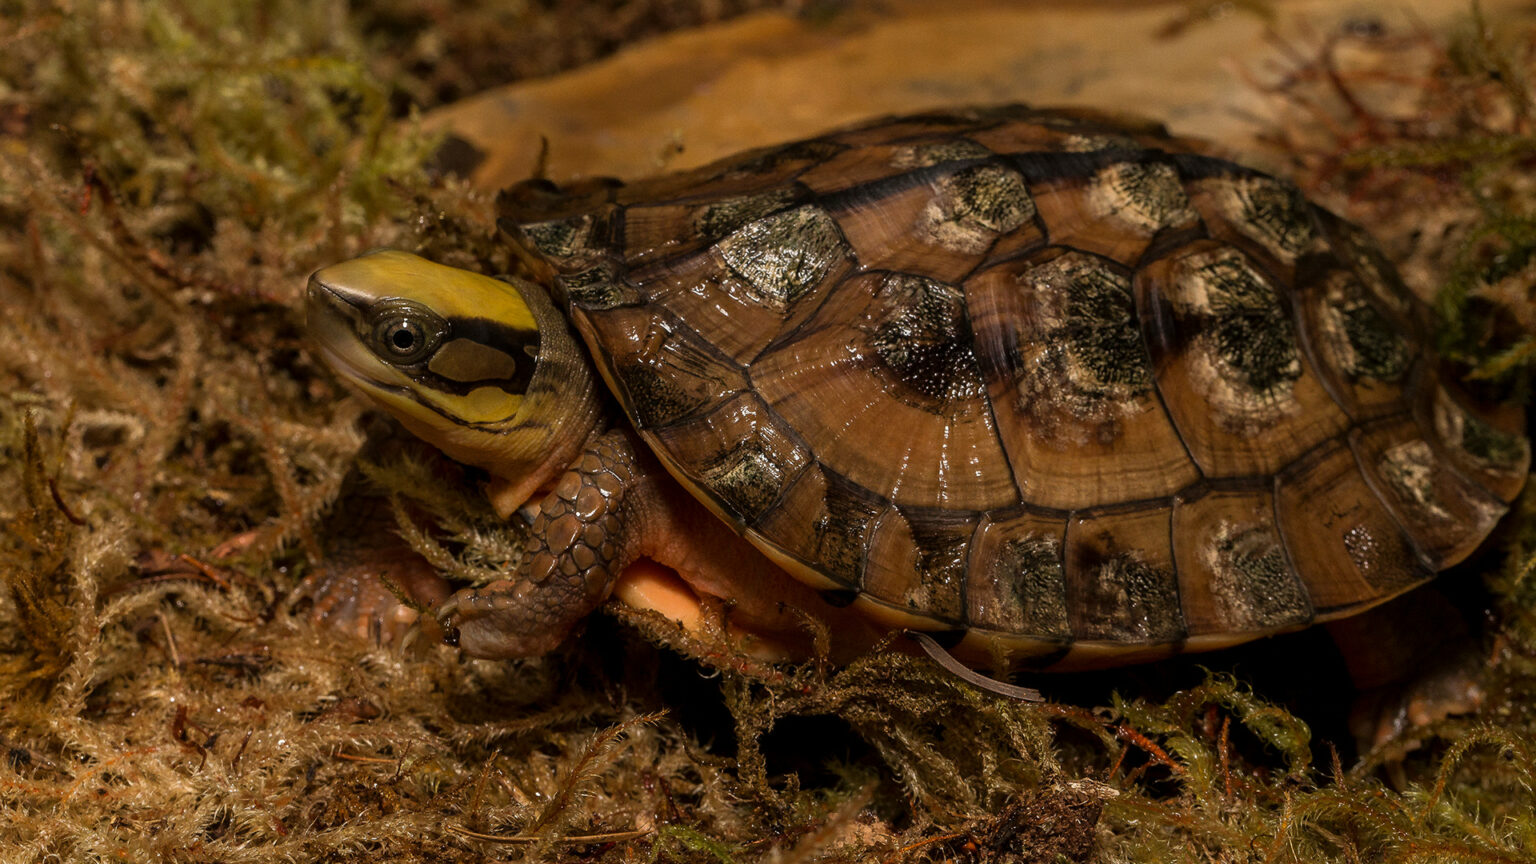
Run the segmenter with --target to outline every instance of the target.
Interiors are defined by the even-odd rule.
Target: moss
[[[658,619],[616,608],[557,656],[521,664],[464,661],[422,637],[393,648],[320,629],[298,610],[301,578],[321,567],[337,539],[335,518],[366,496],[390,496],[415,546],[464,580],[490,579],[517,559],[518,536],[486,509],[473,474],[406,453],[367,451],[358,409],[306,352],[297,296],[314,266],[369,247],[393,243],[494,272],[510,265],[492,240],[486,201],[423,168],[434,143],[414,133],[404,103],[458,92],[497,61],[486,49],[433,78],[428,65],[505,8],[464,7],[462,21],[434,30],[388,5],[355,16],[341,3],[128,2],[78,5],[17,0],[0,62],[0,416],[0,596],[0,841],[4,860],[152,861],[537,860],[659,861],[1531,861],[1536,680],[1536,493],[1528,491],[1487,566],[1499,617],[1482,708],[1419,731],[1419,749],[1346,758],[1275,695],[1226,673],[1163,671],[1041,684],[1059,701],[1027,705],[974,689],[894,644],[843,668],[766,666],[734,652],[724,638],[684,634]],[[1530,357],[1495,324],[1474,322],[1474,305],[1502,303],[1516,322],[1533,313],[1516,286],[1531,270],[1527,134],[1458,115],[1439,137],[1373,138],[1369,149],[1295,149],[1303,177],[1413,192],[1427,176],[1440,194],[1367,205],[1466,214],[1451,236],[1448,350],[1490,376],[1520,376]],[[1440,52],[1445,93],[1514,100],[1514,117],[1528,117],[1523,49],[1474,26]],[[662,4],[591,4],[529,32],[564,33],[624,6],[638,22],[613,39],[667,26]],[[590,34],[542,54],[543,71],[607,48]]]

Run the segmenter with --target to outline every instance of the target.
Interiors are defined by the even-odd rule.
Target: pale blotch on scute
[[[1032,414],[1043,415],[1051,409],[1063,410],[1081,421],[1100,422],[1123,417],[1144,409],[1138,400],[1152,388],[1151,360],[1140,331],[1129,280],[1086,253],[1070,252],[1016,276],[1020,290],[1028,297],[1044,332],[1037,342],[1044,347],[1020,380],[1019,395]]]
[[[1437,394],[1434,411],[1434,422],[1436,433],[1442,441],[1463,453],[1482,470],[1502,473],[1514,472],[1529,459],[1529,442],[1525,438],[1499,430],[1466,411],[1442,391]]]
[[[1268,177],[1251,176],[1227,178],[1220,187],[1219,204],[1235,229],[1263,247],[1279,261],[1289,264],[1317,240],[1317,227],[1308,204],[1295,187]]]
[[[1223,520],[1203,553],[1212,576],[1209,588],[1217,614],[1226,629],[1232,632],[1263,630],[1306,622],[1310,618],[1311,606],[1304,589],[1287,564],[1279,539],[1270,525],[1239,524]]]
[[[867,494],[859,494],[855,485],[839,477],[829,476],[823,503],[823,510],[814,527],[815,534],[814,553],[826,573],[849,587],[858,587],[862,580],[869,533],[885,508]]]
[[[723,199],[705,206],[696,213],[693,220],[693,228],[702,237],[719,238],[755,220],[759,220],[793,204],[800,195],[795,187],[788,186],[768,192]]]
[[[1337,272],[1329,278],[1323,295],[1322,340],[1335,366],[1352,378],[1382,381],[1397,381],[1406,372],[1409,360],[1409,347],[1402,331],[1393,326],[1368,298],[1361,282],[1352,274]]]
[[[1435,456],[1429,444],[1420,438],[1393,446],[1385,451],[1378,460],[1378,470],[1402,502],[1413,508],[1421,517],[1441,521],[1453,519],[1452,515],[1437,498],[1434,484]]]
[[[908,521],[912,534],[913,547],[917,554],[915,576],[900,601],[909,609],[939,618],[957,622],[962,619],[961,592],[966,572],[966,563],[972,527],[962,523],[948,524],[942,520],[931,523],[908,516]]]
[[[1167,226],[1193,223],[1197,218],[1175,168],[1168,164],[1153,162],[1120,162],[1101,169],[1095,174],[1089,193],[1089,207],[1098,219],[1113,218],[1139,235],[1148,236]]]
[[[919,217],[918,234],[943,248],[966,254],[983,253],[999,235],[1016,229],[1035,216],[1036,208],[1021,175],[1013,170],[997,164],[982,164],[958,170],[935,181],[935,195]]]
[[[956,139],[921,143],[898,148],[894,150],[890,162],[893,168],[908,170],[933,166],[951,162],[990,158],[994,154],[988,148],[967,139]]]
[[[750,522],[772,506],[778,499],[784,478],[782,469],[757,441],[749,441],[741,444],[712,463],[704,465],[701,472],[709,487],[717,492],[740,518]]]
[[[1185,314],[1206,319],[1191,347],[1194,381],[1213,408],[1214,415],[1224,428],[1236,434],[1256,434],[1277,420],[1300,410],[1293,389],[1302,372],[1292,321],[1281,306],[1276,289],[1235,250],[1225,249],[1186,262],[1185,278],[1180,287]]]
[[[1373,585],[1379,586],[1387,583],[1391,576],[1398,574],[1403,565],[1396,555],[1390,555],[1372,528],[1358,523],[1343,535],[1343,543],[1346,551],[1362,576]]]
[[[1060,145],[1060,149],[1067,152],[1094,152],[1116,150],[1137,150],[1144,149],[1145,145],[1130,136],[1100,134],[1096,135],[1087,135],[1079,133],[1074,133],[1067,136]]]
[[[748,285],[754,300],[783,310],[823,279],[839,257],[844,254],[842,237],[831,217],[818,206],[806,205],[749,223],[719,241],[714,248],[725,264]]]
[[[556,277],[557,288],[574,304],[587,309],[598,310],[609,309],[640,302],[640,294],[621,280],[609,263],[604,263],[575,273]]]
[[[1406,287],[1393,274],[1392,265],[1386,260],[1373,240],[1362,228],[1346,223],[1337,223],[1336,230],[1340,236],[1340,242],[1334,248],[1351,265],[1353,270],[1363,281],[1365,290],[1400,318],[1410,317],[1411,297]]]
[[[552,259],[567,259],[590,250],[594,219],[591,213],[568,219],[525,224],[520,229],[532,247],[541,254]]]
[[[1168,570],[1148,564],[1135,552],[1127,552],[1104,561],[1095,574],[1093,593],[1095,597],[1093,608],[1102,614],[1101,619],[1086,621],[1080,638],[1101,639],[1125,642],[1166,642],[1182,638],[1184,631],[1172,575]]]
[[[1065,577],[1059,537],[1030,533],[1007,540],[1000,548],[989,572],[972,577],[967,586],[972,625],[1013,633],[1062,638],[1071,637],[1071,631],[1066,605]]]

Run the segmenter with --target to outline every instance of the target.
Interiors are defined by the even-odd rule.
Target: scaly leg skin
[[[643,557],[675,570],[692,591],[729,600],[731,623],[805,655],[808,641],[798,609],[823,619],[832,628],[834,655],[846,657],[874,643],[881,634],[860,615],[827,605],[813,590],[792,579],[681,489],[629,431],[613,430],[596,436],[535,507],[524,508],[535,545],[525,555],[516,577],[457,592],[437,613],[450,638],[469,655],[490,658],[542,655],[558,646],[575,625],[611,595],[620,578],[645,578],[646,568],[625,569]],[[663,614],[682,619],[687,616],[662,607]],[[626,597],[642,596],[644,592],[628,591]]]
[[[451,641],[470,655],[486,658],[536,656],[557,648],[574,625],[606,600],[621,569],[639,556],[637,540],[642,532],[648,496],[633,446],[622,432],[612,431],[596,437],[539,503],[529,523],[535,545],[526,552],[515,578],[460,591],[436,611]]]

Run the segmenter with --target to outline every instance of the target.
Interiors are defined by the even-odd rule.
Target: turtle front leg
[[[607,599],[622,570],[640,555],[639,542],[655,509],[656,492],[629,435],[616,429],[595,437],[537,505],[529,522],[533,540],[514,578],[459,591],[436,611],[447,632],[447,640],[475,657],[494,658],[537,656],[558,647],[574,625]]]

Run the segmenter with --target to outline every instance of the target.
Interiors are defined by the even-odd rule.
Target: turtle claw
[[[588,610],[577,608],[572,615],[569,606],[549,603],[562,598],[550,596],[539,590],[542,586],[523,580],[515,582],[502,580],[481,587],[460,590],[436,609],[435,616],[445,635],[445,641],[472,656],[487,659],[499,659],[534,656],[550,652],[562,642],[576,620],[585,615]]]

